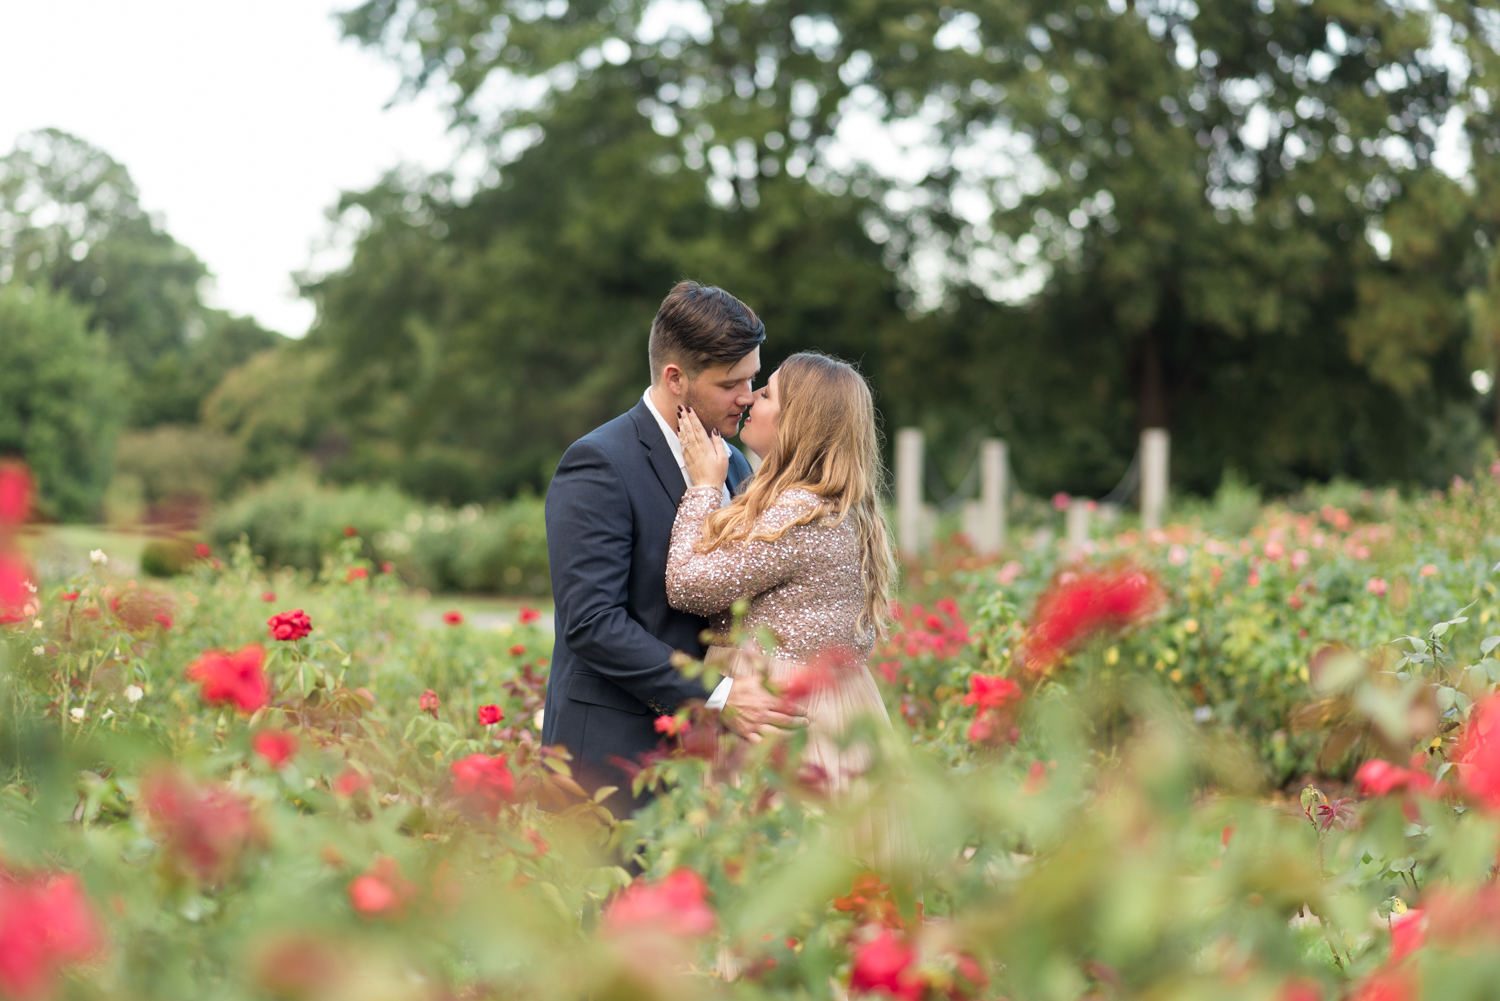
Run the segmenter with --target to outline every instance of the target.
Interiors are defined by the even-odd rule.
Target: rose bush
[[[960,998],[1488,996],[1500,964],[1500,907],[1491,874],[1500,846],[1497,636],[1486,636],[1499,608],[1482,536],[1497,499],[1487,483],[1394,509],[1384,522],[1272,508],[1244,544],[1186,525],[1154,538],[1112,539],[1080,567],[1039,545],[992,565],[972,561],[921,586],[951,590],[906,601],[872,665],[888,696],[897,733],[856,725],[847,738],[868,768],[836,801],[801,762],[805,733],[744,746],[724,739],[712,714],[690,708],[663,720],[659,753],[632,765],[636,787],[655,796],[628,824],[614,820],[576,779],[567,755],[538,742],[549,640],[531,619],[505,632],[420,626],[398,580],[372,563],[358,534],[339,544],[319,581],[283,570],[268,576],[243,549],[174,582],[172,626],[123,615],[111,599],[132,590],[101,561],[78,579],[26,583],[27,617],[0,630],[0,997],[573,998]],[[1037,596],[1127,563],[1160,584],[1159,600],[1052,602]],[[265,647],[267,591],[303,608],[316,632]],[[1278,760],[1318,783],[1286,799]],[[1047,670],[1034,671],[1037,636],[1051,637]]]

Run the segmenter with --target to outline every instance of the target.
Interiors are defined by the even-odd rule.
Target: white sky
[[[332,12],[353,7],[356,0],[129,0],[0,0],[0,155],[10,151],[20,133],[56,126],[101,148],[129,169],[147,210],[162,213],[168,232],[202,258],[217,278],[212,304],[253,316],[272,329],[300,337],[313,319],[313,306],[295,295],[290,272],[308,266],[313,248],[329,232],[324,215],[342,190],[364,188],[402,161],[435,170],[449,165],[458,149],[437,101],[429,96],[382,110],[400,83],[397,71],[374,54],[341,41]]]

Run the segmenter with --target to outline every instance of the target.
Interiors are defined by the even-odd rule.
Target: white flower
[[[39,617],[33,621],[33,629],[41,629],[43,626],[43,622]]]
[[[102,549],[95,549],[90,552],[91,561],[96,564],[108,564],[108,558]]]
[[[45,646],[40,645],[33,648],[33,653],[39,656],[45,654]]]
[[[124,688],[124,693],[128,701],[133,704],[137,702],[143,697],[144,693],[143,689],[139,686],[132,684]]]
[[[38,586],[30,581],[25,581],[25,585],[33,595],[34,594],[38,593]]]
[[[83,721],[85,714],[85,710],[81,707],[75,707],[70,710],[70,716],[76,721]]]

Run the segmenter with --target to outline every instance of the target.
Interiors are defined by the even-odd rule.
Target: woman
[[[839,746],[849,724],[859,717],[871,717],[888,732],[890,720],[865,662],[886,623],[893,560],[879,495],[882,473],[872,396],[862,377],[850,365],[819,354],[799,353],[787,359],[756,395],[739,437],[763,462],[746,489],[724,508],[720,488],[727,474],[728,452],[717,433],[708,434],[690,409],[680,414],[679,429],[687,469],[694,486],[683,495],[674,526],[666,575],[668,600],[673,607],[713,618],[715,632],[727,632],[734,602],[750,599],[743,625],[753,637],[765,630],[775,637],[774,658],[738,656],[721,648],[710,648],[710,660],[733,678],[762,672],[804,707],[810,730],[804,767],[837,798],[843,798],[871,760],[867,748]]]

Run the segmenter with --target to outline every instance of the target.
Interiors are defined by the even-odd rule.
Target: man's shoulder
[[[590,450],[602,448],[609,451],[629,442],[638,441],[641,435],[636,410],[640,409],[640,403],[636,406],[601,425],[581,437],[569,448],[570,452],[576,449]]]

